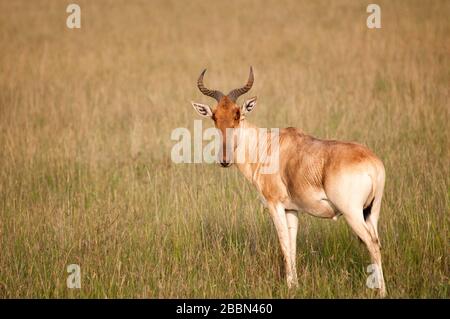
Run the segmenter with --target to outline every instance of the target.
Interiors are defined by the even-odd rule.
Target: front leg
[[[288,287],[290,288],[296,284],[296,275],[293,269],[293,264],[291,260],[291,252],[290,239],[286,213],[284,207],[279,203],[268,203],[268,208],[275,226],[280,243],[285,263],[286,276],[287,282]]]
[[[296,244],[298,225],[298,213],[297,211],[289,210],[290,211],[286,211],[286,216],[288,229],[289,233],[290,251],[291,264],[292,266],[294,284],[296,285],[298,284],[296,266]]]

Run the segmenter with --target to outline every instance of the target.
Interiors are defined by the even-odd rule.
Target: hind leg
[[[375,275],[377,280],[376,287],[380,289],[380,294],[382,297],[386,296],[386,291],[382,268],[380,246],[377,238],[371,235],[371,226],[367,225],[364,220],[362,210],[355,209],[343,214],[347,222],[352,229],[356,234],[365,244],[370,254],[372,263],[378,267],[376,269],[377,273],[373,275]]]
[[[381,203],[381,198],[377,197],[375,199],[371,209],[371,211],[369,215],[366,220],[366,223],[369,227],[372,233],[372,236],[377,240],[380,247],[381,249],[381,245],[378,232],[378,221],[380,213]]]

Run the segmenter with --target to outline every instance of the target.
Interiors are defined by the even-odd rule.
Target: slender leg
[[[374,234],[374,238],[377,240],[380,247],[381,249],[381,244],[379,239],[378,230],[378,221],[380,213],[381,203],[381,195],[378,196],[380,197],[375,197],[375,199],[369,216],[366,221],[368,225],[372,230]]]
[[[289,234],[290,250],[290,254],[291,264],[293,272],[293,281],[294,285],[297,285],[298,283],[296,267],[296,243],[298,227],[298,215],[297,211],[295,211],[289,210],[291,211],[286,211],[286,216]]]
[[[290,249],[289,232],[287,224],[286,212],[285,211],[281,204],[268,203],[268,207],[274,224],[276,229],[284,259],[285,263],[286,274],[287,284],[290,289],[293,285],[294,281],[294,277],[292,269],[292,265],[290,255]]]
[[[353,210],[344,214],[345,219],[349,225],[356,234],[366,245],[371,257],[372,263],[377,265],[378,269],[378,275],[378,286],[380,290],[380,295],[385,298],[386,294],[386,291],[382,268],[380,247],[379,246],[378,240],[373,239],[370,233],[369,226],[365,222],[363,216],[362,209],[360,210]]]

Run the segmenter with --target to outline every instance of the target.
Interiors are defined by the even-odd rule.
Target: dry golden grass
[[[262,127],[296,126],[318,137],[358,141],[368,145],[385,161],[387,181],[380,222],[386,283],[390,297],[449,297],[449,171],[450,1],[378,1],[382,9],[382,30],[368,30],[365,24],[367,3],[363,1],[129,1],[76,1],[82,9],[82,29],[70,30],[65,27],[67,1],[0,1],[0,297],[363,297],[378,296],[365,286],[369,256],[342,219],[336,222],[300,216],[298,267],[300,287],[289,293],[285,285],[279,247],[271,221],[257,199],[256,193],[234,169],[225,170],[209,164],[172,164],[170,132],[177,127],[191,127],[196,116],[189,101],[213,103],[197,91],[196,78],[203,67],[209,67],[206,84],[225,91],[245,83],[249,64],[255,68],[255,85],[250,93],[259,96],[259,104],[248,120]],[[66,288],[66,267],[73,262],[81,265],[82,289],[73,291]]]

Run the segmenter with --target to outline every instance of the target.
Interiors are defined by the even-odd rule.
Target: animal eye
[[[216,121],[216,117],[214,113],[213,113],[212,117],[211,117],[213,121]]]
[[[240,116],[240,112],[241,111],[237,110],[235,116],[235,120],[239,120]]]

